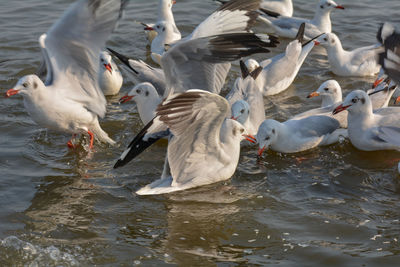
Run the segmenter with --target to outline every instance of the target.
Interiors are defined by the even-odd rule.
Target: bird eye
[[[141,93],[141,90],[139,89],[138,88],[136,92],[139,94]]]
[[[352,101],[352,103],[357,103],[358,101],[358,99],[357,98],[353,98]]]
[[[329,91],[329,88],[324,88],[324,89],[326,92]]]
[[[244,113],[244,109],[243,108],[240,112],[243,114]]]
[[[329,4],[328,2],[328,6],[331,6],[330,2]]]
[[[268,135],[265,139],[266,141],[270,140],[270,137]]]
[[[28,87],[28,84],[27,83],[23,83],[22,86],[26,88]]]
[[[325,6],[321,5],[320,8],[323,9],[324,7]]]
[[[164,33],[165,29],[165,28],[163,28],[162,30]]]
[[[322,40],[327,41],[328,41],[328,39],[326,37]]]

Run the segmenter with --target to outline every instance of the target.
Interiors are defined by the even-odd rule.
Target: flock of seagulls
[[[112,57],[118,58],[138,84],[119,100],[121,104],[133,100],[144,125],[113,167],[122,167],[162,137],[169,140],[162,177],[137,191],[139,195],[165,194],[230,179],[237,168],[241,146],[258,144],[258,155],[269,149],[284,153],[294,153],[335,143],[347,137],[356,148],[367,151],[382,150],[400,150],[400,107],[387,107],[400,81],[400,34],[392,25],[385,23],[379,30],[376,44],[349,51],[343,49],[339,37],[333,33],[330,16],[332,10],[345,8],[331,0],[319,0],[313,19],[293,18],[293,4],[291,0],[274,1],[246,0],[218,1],[222,4],[186,37],[182,36],[174,20],[172,10],[175,0],[159,0],[157,22],[149,24],[142,23],[151,51],[151,57],[158,68],[151,66],[139,59],[132,59],[104,45],[121,19],[128,0],[77,0],[39,41],[47,71],[44,81],[35,75],[28,75],[21,78],[14,87],[6,92],[7,97],[20,94],[31,117],[41,127],[72,134],[72,138],[67,144],[72,149],[77,146],[75,138],[79,134],[89,134],[91,150],[95,140],[112,145],[116,144],[100,126],[99,121],[106,113],[106,96],[118,94],[123,83],[123,78]],[[366,76],[379,75],[369,92],[355,90],[342,99],[341,85],[335,80],[328,80],[307,97],[321,97],[321,107],[296,115],[283,123],[265,116],[264,97],[281,93],[292,84],[309,53],[318,45],[324,46],[333,73],[340,76]],[[267,53],[279,44],[278,37],[294,39],[286,47],[283,53],[259,63],[249,56],[258,53]],[[225,97],[220,95],[232,62],[240,60],[241,75]],[[255,24],[262,25],[263,32],[256,31]]]

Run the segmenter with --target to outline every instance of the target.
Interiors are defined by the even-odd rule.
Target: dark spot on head
[[[362,105],[363,103],[364,105],[366,101],[365,98],[361,98]]]
[[[237,133],[236,130],[235,126],[232,130],[233,137],[234,135],[235,137]]]
[[[148,90],[147,92],[146,90],[145,96],[148,96],[149,94]]]
[[[272,133],[275,134],[275,129],[272,129]]]
[[[39,86],[38,85],[35,81],[33,84],[34,89],[35,89]]]
[[[244,129],[242,127],[240,130],[240,133],[243,133],[244,131]]]

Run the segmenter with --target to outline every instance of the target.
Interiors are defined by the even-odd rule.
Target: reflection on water
[[[182,266],[259,266],[272,265],[309,266],[398,265],[400,252],[400,181],[396,169],[400,156],[399,152],[359,152],[347,142],[292,155],[268,152],[258,159],[255,148],[244,148],[237,172],[229,181],[167,196],[139,197],[134,192],[143,186],[159,178],[163,167],[166,143],[158,143],[123,169],[112,170],[113,163],[142,126],[134,104],[118,105],[118,98],[134,85],[128,72],[123,71],[126,81],[120,95],[108,98],[108,113],[100,124],[118,144],[115,148],[99,144],[93,153],[87,153],[87,136],[80,139],[82,146],[72,151],[65,146],[70,136],[43,130],[32,122],[25,110],[21,96],[0,99],[0,265],[55,266],[93,265],[126,266],[138,265],[153,266],[177,265]],[[37,39],[73,0],[65,1],[0,1],[0,88],[11,88],[20,76],[36,72],[41,57]],[[324,50],[318,46],[306,61],[293,85],[284,93],[265,99],[266,117],[281,120],[319,105],[319,99],[309,100],[305,97],[327,79],[337,79],[346,95],[350,90],[368,88],[375,77],[345,78],[334,76],[329,70]],[[378,5],[372,0],[345,2],[346,10],[332,13],[333,29],[341,38],[346,49],[373,44],[379,21],[390,20],[396,23],[400,2],[396,0],[386,0]],[[137,0],[131,2],[124,19],[107,45],[134,58],[146,59],[152,65],[142,28],[136,21],[151,22],[154,18],[154,1]],[[214,1],[179,0],[174,8],[178,25],[185,34],[217,7]],[[315,1],[295,0],[295,13],[312,17]],[[227,92],[240,71],[238,66],[234,64],[232,73],[227,80]],[[255,59],[263,59],[281,52],[288,40],[282,40],[282,47],[273,50],[270,55],[256,55]]]

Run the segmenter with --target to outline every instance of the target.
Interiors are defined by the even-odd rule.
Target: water
[[[116,100],[133,85],[128,72],[124,72],[125,84],[120,95],[108,99],[108,115],[100,124],[120,144],[116,149],[96,144],[94,153],[88,153],[82,148],[75,151],[68,150],[66,144],[69,136],[44,130],[33,123],[25,111],[21,97],[0,98],[0,266],[86,266],[90,265],[127,266],[138,265],[165,266],[169,265],[192,266],[243,266],[247,265],[322,266],[398,265],[400,258],[400,185],[396,167],[400,154],[395,152],[359,152],[348,142],[293,155],[285,155],[269,152],[259,161],[256,157],[256,149],[244,149],[237,172],[230,181],[168,196],[139,197],[134,194],[136,190],[159,177],[162,170],[165,143],[157,144],[126,167],[113,171],[112,165],[134,135],[142,127],[134,104],[118,105]],[[0,0],[0,89],[11,88],[20,76],[36,72],[41,56],[37,40],[73,1],[14,0],[10,1]],[[367,88],[375,78],[340,78],[328,71],[323,49],[316,49],[307,60],[293,86],[280,95],[264,100],[268,117],[284,120],[292,115],[319,105],[319,101],[304,98],[328,78],[338,79],[346,93],[355,88]],[[387,20],[399,25],[398,13],[400,6],[399,0],[374,1],[373,0],[345,1],[346,10],[335,10],[332,14],[334,31],[338,33],[347,49],[374,43],[378,24]],[[125,54],[150,61],[142,28],[134,20],[150,22],[154,20],[154,1],[137,0],[130,3],[125,18],[107,44]],[[179,0],[174,10],[178,27],[186,34],[217,7],[213,1]],[[312,16],[315,1],[295,0],[295,15]],[[239,70],[235,65],[225,88],[230,88]],[[258,59],[280,53],[287,42],[283,40],[283,45],[268,55],[257,55]]]

